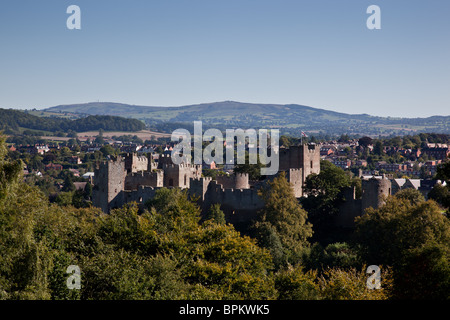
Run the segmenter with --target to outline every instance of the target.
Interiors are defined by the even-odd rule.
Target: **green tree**
[[[51,253],[43,242],[36,240],[33,234],[35,217],[45,213],[48,206],[48,202],[39,190],[24,183],[22,177],[22,164],[20,160],[10,161],[6,159],[6,150],[4,137],[0,137],[0,250],[1,254],[0,265],[0,297],[4,299],[48,299],[50,294],[47,288],[48,281],[47,274],[51,264]]]
[[[438,179],[448,182],[450,182],[450,161],[448,161],[438,166],[435,178]]]
[[[110,145],[108,143],[100,148],[100,153],[101,151],[104,157],[110,156],[114,156],[117,155],[117,150]]]
[[[433,241],[428,241],[422,246],[408,250],[394,272],[394,289],[393,294],[395,298],[400,299],[441,300],[450,298],[450,250],[448,244],[437,243]]]
[[[317,281],[317,272],[310,271],[306,272],[303,271],[301,266],[296,266],[281,270],[275,274],[275,288],[277,291],[279,300],[316,300],[320,299],[320,290]]]
[[[197,231],[188,233],[187,240],[189,250],[188,255],[183,257],[185,280],[193,286],[200,286],[216,294],[215,299],[270,299],[275,297],[273,279],[269,275],[269,271],[272,267],[272,260],[270,254],[257,246],[255,240],[245,236],[241,236],[230,224],[223,225],[207,221]]]
[[[22,171],[24,166],[23,162],[19,159],[12,161],[7,161],[6,158],[8,152],[6,146],[4,137],[0,135],[0,207],[2,204],[2,202],[6,201],[15,197],[19,188],[20,182],[22,178]]]
[[[360,146],[366,147],[372,144],[373,140],[372,138],[365,136],[361,138],[358,141]]]
[[[91,199],[92,195],[93,188],[91,183],[89,182],[87,182],[83,191],[83,195],[85,200],[87,200]]]
[[[149,259],[159,255],[165,259],[164,265],[171,270],[160,270],[165,274],[172,273],[177,270],[172,288],[178,286],[183,289],[174,298],[182,299],[189,298],[226,298],[231,299],[268,298],[274,296],[273,283],[267,272],[272,266],[271,258],[268,252],[257,247],[255,241],[247,237],[243,237],[230,225],[219,224],[210,219],[200,224],[200,210],[197,205],[188,200],[185,193],[178,189],[160,189],[153,200],[147,204],[151,211],[138,215],[137,206],[130,205],[123,208],[114,210],[109,215],[104,216],[100,224],[99,234],[106,245],[113,246],[114,250],[124,250]],[[162,291],[158,295],[165,295]]]
[[[419,191],[415,189],[411,188],[407,188],[399,191],[395,194],[396,199],[401,199],[409,201],[412,205],[420,203],[425,201],[423,194]]]
[[[63,147],[60,152],[62,158],[63,157],[68,157],[72,156],[72,151],[67,147]]]
[[[301,206],[295,196],[292,188],[285,176],[284,172],[269,182],[267,187],[260,190],[259,195],[264,200],[265,204],[260,217],[254,226],[260,244],[268,248],[276,256],[281,255],[283,264],[294,264],[298,263],[303,249],[309,245],[307,239],[312,236],[312,225],[307,220],[307,213]]]
[[[319,174],[312,174],[307,177],[303,188],[305,197],[301,198],[301,203],[307,212],[310,220],[314,228],[314,234],[312,241],[318,241],[324,244],[340,241],[338,232],[334,228],[334,217],[338,214],[340,205],[344,202],[343,190],[353,184],[357,188],[357,182],[352,183],[349,175],[342,169],[334,165],[328,161],[321,161],[320,166],[321,169]]]
[[[366,283],[368,275],[365,273],[366,269],[364,266],[362,269],[350,268],[351,269],[331,268],[323,272],[319,280],[319,290],[321,298],[327,300],[385,300],[391,298],[392,286],[392,271],[388,268],[381,267],[381,289],[374,290],[368,289]]]
[[[421,296],[425,298],[427,293],[435,293],[432,297],[448,298],[449,270],[444,266],[450,262],[450,257],[446,248],[450,242],[450,222],[447,217],[442,214],[441,210],[434,201],[412,201],[407,197],[401,197],[390,196],[384,206],[376,210],[371,208],[367,210],[366,214],[356,219],[355,241],[359,244],[361,257],[369,264],[393,266],[394,286],[394,291],[398,297],[412,299]],[[420,281],[421,294],[415,286],[416,281]],[[420,280],[415,279],[421,271]],[[443,286],[447,291],[447,296],[443,292]],[[421,260],[419,265],[414,264]],[[439,266],[434,269],[433,265]]]
[[[375,143],[373,150],[373,152],[375,155],[379,155],[380,156],[384,154],[383,147],[383,143],[379,140],[378,139]]]
[[[364,260],[370,264],[374,264],[395,265],[407,251],[423,245],[429,241],[436,241],[443,244],[450,242],[450,223],[446,217],[442,215],[441,211],[434,201],[429,201],[416,203],[412,203],[408,200],[390,196],[387,200],[384,206],[376,210],[372,208],[367,209],[365,215],[356,218],[355,240],[361,245],[361,253]]]
[[[353,267],[362,267],[357,250],[347,243],[333,243],[328,245],[324,248],[318,243],[314,243],[311,247],[305,254],[303,261],[304,266],[309,270],[317,270],[320,272],[327,269],[332,268],[348,269]]]
[[[106,142],[105,141],[103,137],[104,130],[101,127],[99,130],[99,133],[96,137],[94,141],[96,143],[102,145]]]
[[[433,200],[435,201],[445,208],[448,209],[450,208],[450,189],[449,185],[443,186],[442,184],[438,183],[432,189],[428,194],[428,198]]]
[[[66,192],[62,191],[64,192],[60,192],[56,197],[54,202],[59,205],[62,206],[67,206],[72,205],[74,201],[73,200],[75,199],[73,199],[75,192],[71,191]]]
[[[71,173],[67,173],[64,180],[62,191],[67,192],[71,192],[75,191],[76,188],[73,182],[73,176]]]
[[[257,180],[261,179],[261,169],[263,165],[260,161],[259,155],[257,155],[257,163],[255,164],[251,164],[250,165],[248,152],[246,152],[245,160],[245,164],[239,164],[235,165],[234,170],[235,173],[246,173],[249,175],[249,179],[252,180]]]
[[[220,204],[213,204],[208,212],[206,216],[206,220],[212,220],[217,223],[220,224],[224,224],[226,223],[225,216],[224,212],[222,211],[220,207],[221,207]]]

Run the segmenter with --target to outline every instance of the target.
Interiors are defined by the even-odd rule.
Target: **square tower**
[[[112,160],[101,163],[97,169],[95,169],[94,177],[93,200],[93,205],[102,209],[103,212],[108,213],[110,209],[120,207],[124,204],[123,193],[125,186],[125,181],[126,173],[124,160],[121,159],[117,160]]]

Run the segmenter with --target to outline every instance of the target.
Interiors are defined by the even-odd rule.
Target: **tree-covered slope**
[[[17,132],[22,128],[54,132],[59,131],[66,131],[70,130],[78,132],[102,129],[106,131],[137,131],[145,129],[145,125],[142,121],[135,119],[129,119],[121,117],[106,115],[92,115],[74,120],[52,117],[53,118],[35,116],[22,111],[9,109],[0,109],[0,130]]]

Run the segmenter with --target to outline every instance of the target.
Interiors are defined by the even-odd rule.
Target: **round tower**
[[[250,188],[249,183],[249,175],[246,173],[236,173],[235,176],[235,188],[238,189],[248,189]]]
[[[384,198],[391,194],[391,181],[384,177],[381,179],[377,179],[373,177],[372,179],[362,181],[362,209],[364,210],[370,207],[376,209],[380,207],[384,204]]]

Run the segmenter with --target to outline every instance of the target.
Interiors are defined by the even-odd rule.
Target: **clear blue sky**
[[[450,114],[450,1],[446,0],[341,0],[107,0],[27,0],[1,0],[0,8],[0,108],[41,108],[64,104],[104,101],[157,106],[174,106],[228,100],[259,103],[302,104],[347,113],[367,113],[372,115],[413,117]],[[370,30],[366,28],[367,6],[375,4],[381,8],[381,30]],[[67,30],[67,7],[73,3],[81,8],[81,30]]]

